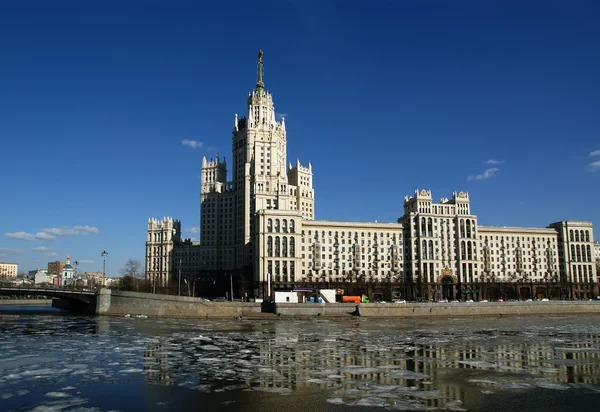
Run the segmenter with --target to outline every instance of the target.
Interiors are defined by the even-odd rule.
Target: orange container
[[[361,297],[359,296],[342,296],[342,302],[345,303],[360,303],[361,301]]]

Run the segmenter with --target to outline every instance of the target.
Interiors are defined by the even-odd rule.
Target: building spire
[[[258,54],[258,73],[256,89],[257,91],[261,91],[264,89],[263,78],[262,80],[263,74],[263,65],[262,60],[263,52],[261,49]]]

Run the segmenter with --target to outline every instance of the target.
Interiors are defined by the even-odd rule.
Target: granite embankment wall
[[[600,314],[600,301],[497,302],[481,303],[426,303],[386,304],[370,303],[366,304],[340,303],[335,304],[301,303],[281,303],[219,302],[209,302],[199,298],[141,293],[102,289],[97,296],[97,300],[94,304],[96,314],[121,316],[126,315],[145,315],[151,317],[197,318],[244,318],[248,319],[313,317],[334,318],[357,316],[376,318],[466,317],[483,316],[565,315],[584,314]]]
[[[101,289],[97,296],[96,309],[96,314],[103,315],[143,315],[151,317],[198,318],[218,318],[237,317],[254,314],[261,314],[261,304],[248,302],[209,302],[202,299],[184,296],[178,296],[130,292],[106,289]]]
[[[537,301],[529,302],[517,301],[515,302],[495,302],[483,303],[479,302],[467,303],[433,303],[421,304],[417,303],[397,304],[360,304],[358,308],[359,315],[363,317],[386,318],[450,317],[493,316],[555,315],[589,314],[593,313],[600,314],[600,301]]]

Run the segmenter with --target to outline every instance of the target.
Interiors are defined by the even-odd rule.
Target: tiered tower
[[[225,162],[202,160],[201,212],[201,257],[203,269],[211,271],[243,271],[249,273],[252,269],[252,242],[254,230],[254,216],[257,211],[263,209],[298,210],[308,220],[314,219],[314,191],[312,185],[312,166],[303,167],[298,160],[295,167],[287,169],[287,145],[285,119],[277,122],[272,95],[264,88],[262,50],[258,55],[258,75],[255,89],[249,93],[247,100],[247,116],[240,118],[235,113],[232,134],[232,181],[226,182],[225,177],[227,172]]]

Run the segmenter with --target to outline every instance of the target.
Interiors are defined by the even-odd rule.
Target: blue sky
[[[244,115],[246,96],[256,83],[256,54],[263,48],[266,88],[273,93],[277,113],[286,115],[289,161],[312,162],[316,195],[316,219],[363,221],[395,221],[403,212],[403,198],[418,188],[431,189],[435,200],[460,190],[468,191],[480,224],[540,227],[561,219],[588,220],[600,226],[600,47],[600,5],[594,1],[337,1],[318,0],[197,2],[193,1],[4,1],[0,15],[0,137],[2,144],[0,222],[0,259],[20,263],[20,270],[31,270],[70,253],[84,271],[102,270],[101,251],[108,250],[107,275],[116,275],[129,257],[143,261],[147,218],[171,216],[182,220],[185,236],[197,237],[201,156],[230,156],[233,113]],[[186,140],[198,142],[195,148],[181,143]]]

